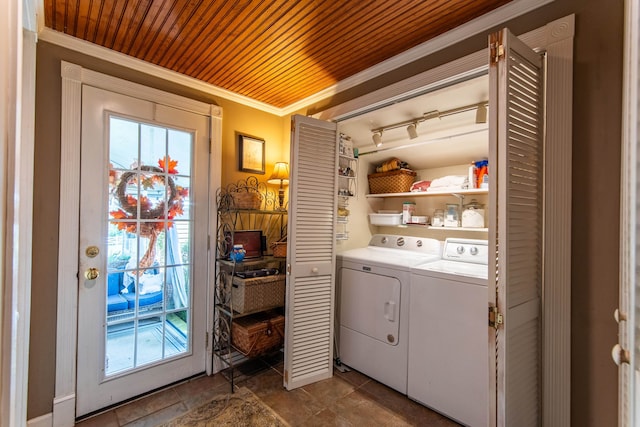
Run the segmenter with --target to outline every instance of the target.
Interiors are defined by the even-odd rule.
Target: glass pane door
[[[188,353],[191,345],[191,246],[193,227],[190,205],[193,133],[144,123],[111,114],[109,124],[108,211],[103,213],[108,217],[108,245],[106,310],[105,377],[117,375]]]

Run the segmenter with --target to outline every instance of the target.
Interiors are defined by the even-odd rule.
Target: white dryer
[[[487,278],[488,274],[488,246],[486,240],[455,239],[450,238],[445,241],[442,259],[434,262],[419,265],[412,268],[411,285],[409,349],[408,356],[408,396],[413,399],[467,426],[486,426],[488,422],[489,361],[487,308],[488,304]]]
[[[407,363],[409,315],[409,292],[410,268],[415,265],[440,259],[441,242],[435,239],[390,235],[373,235],[367,247],[345,251],[337,256],[337,302],[338,308],[337,355],[338,361],[402,393],[407,394]]]

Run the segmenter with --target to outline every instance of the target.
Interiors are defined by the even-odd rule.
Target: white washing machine
[[[415,265],[440,259],[441,242],[435,239],[388,235],[373,235],[367,247],[345,251],[337,256],[337,302],[338,306],[337,357],[340,362],[404,394],[407,392],[407,370],[409,295],[410,268]]]
[[[487,287],[488,265],[488,246],[486,240],[455,239],[451,238],[445,241],[441,260],[412,267],[410,308],[407,394],[411,398],[467,426],[486,426],[488,422],[489,357],[488,348],[488,291]]]

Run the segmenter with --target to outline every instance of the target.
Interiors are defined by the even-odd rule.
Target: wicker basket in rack
[[[251,191],[241,191],[230,193],[233,199],[234,209],[259,209],[261,205],[262,201],[262,197],[259,193]]]
[[[270,246],[273,252],[273,256],[276,257],[280,257],[285,258],[287,255],[287,242],[275,242],[270,245]]]
[[[406,169],[400,169],[398,170],[369,174],[368,177],[370,194],[395,193],[409,192],[416,176],[416,172]]]
[[[285,274],[275,275],[243,279],[239,277],[234,276],[232,282],[233,289],[232,294],[232,306],[233,310],[241,314],[278,307],[284,306],[285,300]]]
[[[285,316],[275,313],[264,312],[258,314],[237,319],[232,322],[232,343],[243,354],[248,357],[255,357],[266,353],[281,346],[284,341],[284,332]]]

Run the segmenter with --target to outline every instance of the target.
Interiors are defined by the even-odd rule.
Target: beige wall
[[[618,263],[621,85],[622,67],[623,1],[619,0],[604,3],[597,0],[558,0],[507,24],[516,34],[526,32],[550,21],[572,13],[576,13],[576,37],[574,58],[572,268],[572,424],[578,426],[612,426],[617,424],[617,370],[611,361],[610,350],[617,340],[617,327],[611,315],[618,304]],[[243,176],[236,172],[234,130],[266,138],[267,144],[267,165],[288,157],[288,118],[282,119],[221,99],[213,99],[127,70],[74,54],[41,42],[38,47],[35,207],[33,292],[29,398],[29,419],[51,411],[54,383],[57,226],[58,215],[59,115],[60,94],[59,59],[63,58],[100,71],[108,71],[118,76],[221,105],[224,109],[223,132],[223,182],[227,183]],[[482,34],[461,42],[457,45],[338,95],[309,109],[310,113],[352,98],[480,49],[486,45],[487,35]]]

